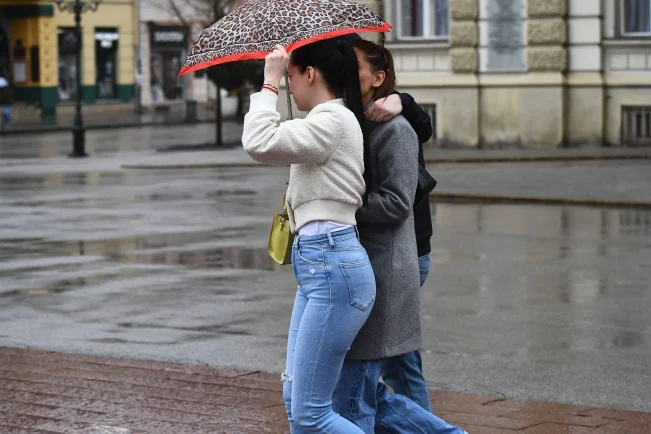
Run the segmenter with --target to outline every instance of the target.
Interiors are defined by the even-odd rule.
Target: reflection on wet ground
[[[284,345],[295,285],[290,267],[277,267],[265,251],[270,217],[277,210],[287,177],[286,169],[258,168],[187,172],[126,172],[115,175],[96,173],[38,177],[0,177],[0,345],[27,344],[49,349],[193,361],[266,370],[283,370]],[[425,373],[432,387],[526,398],[651,410],[647,385],[651,383],[651,260],[651,212],[639,210],[521,205],[438,204],[433,207],[435,230],[432,255],[432,272],[422,291]]]
[[[152,149],[152,144],[159,149],[163,149],[181,144],[188,145],[197,145],[215,142],[215,124],[198,124],[184,127],[159,125],[142,127],[134,129],[128,128],[123,128],[96,130],[86,130],[86,151],[92,156],[148,150]],[[4,159],[48,158],[68,155],[72,149],[72,137],[69,130],[44,134],[10,135],[4,136],[0,135],[0,165]],[[226,143],[241,139],[242,129],[242,124],[238,122],[225,120],[222,126],[223,139]]]

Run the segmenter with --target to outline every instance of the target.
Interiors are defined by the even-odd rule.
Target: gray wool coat
[[[419,144],[417,136],[412,127],[401,115],[384,124],[369,123],[370,158],[372,163],[371,183],[367,187],[367,199],[356,215],[361,242],[367,251],[375,274],[377,289],[375,304],[367,321],[359,332],[346,358],[358,360],[374,360],[398,355],[421,349],[420,283],[417,248],[414,226],[413,205],[418,179],[418,158]]]

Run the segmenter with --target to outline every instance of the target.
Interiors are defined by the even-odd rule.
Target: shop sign
[[[151,26],[151,48],[171,48],[182,49],[186,48],[186,27],[170,26]]]
[[[107,32],[104,31],[100,32],[95,32],[95,40],[100,42],[100,47],[109,49],[113,47],[113,43],[119,40],[119,34],[116,32]]]

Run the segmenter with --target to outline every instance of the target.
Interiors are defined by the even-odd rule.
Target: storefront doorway
[[[155,102],[161,102],[167,100],[180,100],[184,98],[184,92],[183,79],[178,76],[187,48],[187,28],[178,26],[162,26],[150,25],[150,32],[151,54],[151,78],[152,100]]]
[[[10,54],[10,44],[8,30],[8,23],[5,19],[1,17],[5,16],[5,14],[2,7],[0,6],[0,74],[8,79],[8,75],[11,73]]]
[[[77,49],[77,38],[75,28],[58,28],[58,74],[59,78],[58,89],[58,95],[59,101],[72,101],[76,100],[77,84]]]
[[[96,95],[98,99],[116,99],[118,95],[117,92],[117,63],[119,40],[119,34],[116,28],[97,28],[95,32],[96,81]]]

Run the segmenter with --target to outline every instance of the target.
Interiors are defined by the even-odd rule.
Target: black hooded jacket
[[[425,166],[423,144],[429,140],[433,132],[432,122],[430,116],[417,104],[412,96],[404,93],[399,93],[403,107],[402,114],[410,124],[418,136],[420,144],[419,149],[419,164]],[[416,234],[419,257],[427,254],[431,252],[431,247],[430,240],[433,234],[431,211],[429,200],[423,200],[420,204],[416,205],[414,209],[415,230]]]

